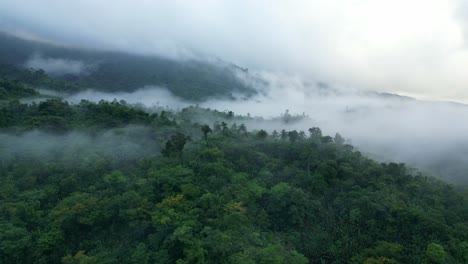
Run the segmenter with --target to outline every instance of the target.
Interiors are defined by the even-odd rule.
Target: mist
[[[41,131],[32,131],[19,134],[14,134],[0,133],[0,155],[3,161],[18,159],[22,160],[26,159],[40,160],[46,162],[62,162],[70,166],[86,166],[86,164],[93,164],[98,160],[105,160],[109,161],[113,164],[118,164],[124,162],[138,161],[148,156],[160,155],[160,147],[148,128],[133,126],[123,128],[113,129],[98,133],[95,135],[78,131],[71,132],[64,134],[54,134]]]
[[[36,54],[29,59],[25,64],[26,69],[27,68],[42,69],[48,74],[55,76],[68,75],[66,74],[75,75],[80,75],[89,73],[93,67],[92,65],[88,65],[81,61],[77,60],[66,59],[60,58],[45,58],[41,56]]]
[[[169,108],[175,110],[183,108],[194,104],[194,103],[186,101],[174,95],[169,91],[163,87],[151,86],[147,86],[132,92],[123,92],[109,93],[91,90],[84,91],[70,95],[56,92],[57,91],[42,90],[43,94],[54,96],[63,97],[68,101],[74,103],[78,103],[82,100],[88,100],[93,102],[97,102],[101,100],[111,101],[115,99],[119,101],[123,100],[131,104],[140,104],[148,108]]]
[[[221,118],[214,118],[201,115],[192,120],[212,125],[216,122],[243,123],[251,130],[265,129],[270,132],[274,130],[301,130],[307,132],[309,127],[320,127],[325,135],[333,136],[338,132],[360,151],[369,156],[384,162],[402,162],[449,181],[468,183],[465,167],[468,162],[468,123],[462,121],[468,116],[468,105],[436,101],[423,101],[397,95],[368,92],[317,82],[305,81],[299,78],[264,71],[262,72],[252,72],[248,78],[244,76],[244,80],[257,88],[260,93],[247,99],[240,96],[236,99],[211,99],[197,104],[199,107],[214,109],[227,112],[232,111],[237,115],[250,116],[254,118],[225,120]],[[107,100],[124,100],[128,103],[139,105],[149,112],[159,111],[163,109],[177,111],[196,104],[177,97],[163,87],[147,86],[133,92],[107,93],[90,90],[72,95],[64,96],[66,100],[76,103],[83,99],[97,102],[102,99]],[[298,116],[293,122],[285,122],[284,115],[287,110],[289,114]]]
[[[261,117],[247,124],[248,128],[272,130],[295,129],[307,131],[309,127],[318,126],[328,135],[341,134],[361,151],[380,160],[404,162],[446,177],[468,180],[463,169],[449,170],[468,164],[468,124],[464,121],[468,115],[467,105],[440,101],[448,100],[468,103],[468,74],[468,17],[466,0],[424,0],[404,1],[364,0],[342,1],[338,0],[248,1],[109,1],[5,0],[0,5],[0,28],[5,32],[28,39],[72,47],[118,51],[182,60],[191,59],[213,61],[220,59],[249,69],[250,76],[239,76],[258,90],[258,94],[246,99],[239,95],[236,100],[211,99],[197,104],[202,107]],[[195,104],[172,95],[165,87],[146,86],[134,92],[106,93],[89,90],[71,95],[54,94],[76,103],[83,99],[94,101],[115,99],[143,105],[150,111],[160,107],[177,110]],[[88,66],[81,62],[62,58],[33,58],[26,65],[43,69],[52,74],[83,74]],[[280,120],[285,111],[305,117],[297,122],[285,123]],[[386,93],[404,95],[409,97],[394,96]]]
[[[280,72],[337,83],[343,86],[364,90],[404,94],[421,99],[468,101],[467,76],[464,69],[468,68],[466,2],[461,0],[421,0],[405,1],[363,0],[343,1],[339,0],[249,1],[147,1],[143,0],[133,1],[71,1],[5,0],[0,5],[0,28],[9,33],[26,38],[64,45],[92,49],[111,50],[181,59],[191,58],[206,59],[215,57],[252,69]]]

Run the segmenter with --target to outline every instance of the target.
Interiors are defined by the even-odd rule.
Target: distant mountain
[[[383,92],[381,93],[376,93],[377,96],[384,98],[392,99],[409,100],[415,100],[415,98],[410,97],[406,96],[398,95],[400,94],[390,93]]]
[[[228,63],[220,62],[211,63],[192,60],[178,61],[154,56],[148,57],[117,52],[108,52],[71,48],[21,39],[7,34],[0,33],[0,74],[4,77],[16,78],[24,80],[24,74],[28,74],[30,79],[41,79],[41,81],[31,80],[30,84],[43,86],[49,83],[44,81],[46,77],[60,83],[43,88],[73,92],[86,89],[91,89],[108,92],[125,91],[133,91],[145,86],[162,86],[178,96],[188,100],[197,101],[212,97],[232,97],[232,93],[240,93],[248,96],[255,93],[254,89],[238,78],[238,74],[246,74],[246,70]],[[25,70],[36,74],[29,74]]]

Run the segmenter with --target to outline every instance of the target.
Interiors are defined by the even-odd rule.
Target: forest
[[[247,96],[257,93],[252,86],[236,77],[239,73],[243,73],[242,68],[232,64],[219,60],[214,63],[207,63],[197,60],[189,60],[181,62],[159,57],[148,57],[115,52],[96,51],[71,48],[24,40],[0,32],[0,77],[19,80],[29,85],[40,88],[45,88],[62,92],[74,93],[88,89],[111,92],[122,91],[133,91],[145,86],[165,86],[174,94],[187,100],[198,101],[211,97],[232,97],[232,93],[241,93]],[[70,73],[48,73],[40,67],[28,67],[26,62],[44,57],[65,58],[68,59],[51,61],[59,64],[60,69],[67,68],[67,61],[79,61],[82,65],[82,72]],[[52,62],[45,60],[45,64]]]
[[[380,163],[365,157],[338,134],[333,137],[322,134],[320,128],[313,127],[306,131],[281,131],[249,130],[244,124],[231,121],[245,119],[232,113],[191,107],[176,111],[148,111],[122,101],[83,102],[74,105],[56,97],[30,103],[18,102],[19,94],[34,95],[25,85],[2,79],[2,94],[11,96],[3,102],[0,112],[0,158],[0,263],[368,263],[468,263],[467,193],[439,180],[408,169],[405,164]],[[216,115],[226,121],[201,123],[191,119],[201,113]],[[9,92],[14,85],[19,86],[15,92]]]
[[[69,102],[59,96],[41,94],[42,89],[71,94],[88,89],[103,91],[131,91],[146,85],[162,85],[175,95],[193,103],[213,97],[230,98],[236,91],[247,97],[257,92],[237,77],[248,70],[235,65],[172,61],[160,58],[145,58],[134,55],[77,50],[21,41],[13,37],[0,35],[0,235],[0,263],[62,263],[66,264],[117,263],[357,263],[371,264],[418,263],[468,263],[468,192],[465,186],[456,186],[425,174],[403,163],[383,162],[372,159],[354,147],[341,134],[328,135],[315,125],[303,131],[292,129],[290,124],[308,117],[286,113],[275,121],[284,127],[276,130],[256,129],[247,126],[264,119],[194,105],[177,110],[158,106],[152,107],[115,100]],[[42,69],[28,68],[23,64],[33,54],[78,59],[97,66],[92,72],[75,75],[54,75]]]

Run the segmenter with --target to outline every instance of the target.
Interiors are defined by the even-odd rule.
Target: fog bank
[[[25,64],[25,68],[43,69],[47,74],[54,76],[58,76],[70,74],[71,75],[80,75],[89,73],[93,66],[85,64],[84,62],[77,60],[66,59],[60,58],[46,58],[39,55],[33,55]]]
[[[33,159],[51,162],[64,162],[69,165],[74,166],[86,166],[86,164],[94,164],[97,159],[110,161],[116,164],[123,162],[139,161],[144,157],[150,155],[159,155],[160,150],[157,142],[154,138],[149,129],[142,127],[125,127],[127,128],[112,129],[99,133],[95,135],[76,131],[64,134],[52,134],[40,131],[32,131],[16,135],[0,133],[0,155],[2,160],[6,161],[14,159]]]
[[[341,134],[361,151],[382,161],[404,162],[440,175],[451,181],[463,181],[468,184],[468,176],[464,170],[468,160],[468,123],[464,122],[468,116],[468,106],[454,103],[421,101],[395,95],[364,92],[317,82],[306,82],[297,77],[291,77],[264,72],[256,72],[244,81],[253,83],[260,90],[259,94],[247,99],[239,97],[235,100],[213,99],[197,104],[201,107],[233,112],[237,115],[259,116],[263,118],[245,122],[249,129],[265,129],[269,131],[285,129],[290,130],[295,129],[307,132],[308,128],[316,126],[320,127],[324,133],[333,136],[336,132]],[[88,91],[65,97],[69,101],[77,103],[82,99],[94,101],[105,100],[123,100],[133,104],[142,104],[150,110],[156,108],[166,108],[178,110],[194,104],[174,96],[164,88],[148,86],[131,93],[108,93]],[[286,123],[280,118],[287,110],[292,115],[305,116],[297,121]],[[209,124],[219,120],[203,120]]]
[[[0,29],[18,36],[78,47],[107,50],[116,50],[133,53],[162,56],[175,59],[217,57],[253,69],[280,71],[334,82],[367,90],[405,94],[428,99],[448,99],[468,102],[468,76],[464,70],[468,67],[467,22],[466,1],[460,0],[350,0],[322,0],[264,1],[260,0],[190,1],[148,1],[144,0],[128,1],[100,0],[63,1],[51,0],[3,0],[0,4]]]

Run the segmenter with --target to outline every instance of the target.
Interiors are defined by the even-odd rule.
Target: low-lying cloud
[[[66,59],[60,58],[46,58],[39,55],[34,55],[25,63],[25,67],[28,68],[40,69],[44,70],[48,74],[54,76],[69,75],[67,74],[74,75],[78,75],[87,74],[93,67],[84,63],[84,62],[77,60]]]
[[[249,129],[265,129],[269,131],[285,129],[290,130],[295,129],[307,132],[308,128],[316,126],[320,127],[324,133],[333,136],[338,132],[364,153],[383,161],[405,162],[411,165],[431,172],[453,182],[461,182],[468,183],[468,176],[465,171],[468,163],[468,123],[464,122],[468,114],[468,106],[454,103],[421,101],[399,96],[354,90],[321,83],[305,82],[298,78],[264,72],[253,73],[256,85],[263,83],[260,93],[248,99],[225,100],[213,99],[198,103],[200,107],[215,109],[222,111],[232,111],[237,115],[249,115],[258,119],[247,121],[231,120],[231,122],[244,122]],[[65,97],[69,101],[77,103],[82,99],[94,101],[105,100],[123,100],[133,104],[142,104],[150,111],[163,108],[178,110],[195,104],[183,100],[173,95],[164,88],[151,86],[129,93],[108,93],[88,91]],[[303,116],[298,121],[286,123],[280,118],[286,111],[293,115]],[[201,116],[197,121],[212,124],[220,119],[212,119]]]
[[[337,83],[359,89],[400,93],[428,99],[448,99],[468,102],[468,76],[465,71],[468,66],[468,47],[466,43],[466,19],[458,19],[466,16],[466,2],[459,0],[353,0],[349,1],[331,0],[253,1],[249,0],[203,1],[144,1],[84,0],[80,1],[32,0],[4,0],[0,5],[0,27],[13,34],[30,36],[68,45],[109,50],[118,50],[142,54],[152,54],[174,58],[214,56],[252,69],[280,71]]]
[[[95,135],[77,131],[59,135],[38,131],[25,132],[19,135],[0,133],[0,156],[3,161],[7,161],[17,159],[33,159],[51,162],[57,161],[61,161],[73,166],[84,166],[95,163],[98,160],[108,160],[116,164],[124,162],[137,161],[148,155],[159,155],[160,151],[159,143],[154,137],[148,128],[140,127],[125,127],[127,128],[111,129]]]
[[[95,102],[102,100],[110,101],[117,100],[123,100],[131,104],[141,104],[146,107],[163,108],[180,109],[193,104],[175,96],[170,92],[168,90],[161,87],[151,86],[147,86],[132,92],[123,92],[109,93],[91,90],[83,91],[72,95],[68,95],[57,93],[58,92],[44,90],[43,93],[52,95],[53,96],[60,96],[65,97],[66,100],[73,103],[78,103],[83,99]]]

